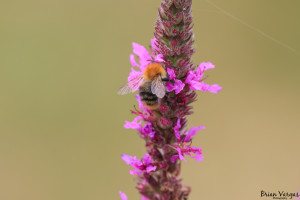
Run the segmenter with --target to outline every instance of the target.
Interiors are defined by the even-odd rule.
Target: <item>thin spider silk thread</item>
[[[250,29],[260,34],[266,38],[289,50],[297,54],[300,54],[300,51],[297,50],[283,42],[273,37],[256,27],[244,21],[238,17],[235,16],[229,12],[225,10],[209,0],[203,0],[213,7],[217,9],[217,11],[211,10],[207,10],[196,8],[193,7],[192,9],[197,11],[206,12],[210,12],[221,13],[227,16],[244,25]]]
[[[235,20],[249,28],[258,33],[262,35],[268,39],[278,44],[287,49],[288,49],[293,52],[297,54],[300,54],[300,51],[297,50],[282,42],[278,40],[259,29],[249,24],[237,17],[233,15],[227,11],[221,8],[214,3],[208,0],[205,0],[206,2],[215,8],[223,14],[230,17]],[[198,9],[194,9],[192,10],[196,10]]]

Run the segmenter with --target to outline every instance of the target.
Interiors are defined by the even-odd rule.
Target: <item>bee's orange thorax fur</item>
[[[161,75],[162,77],[166,77],[166,72],[162,65],[158,63],[152,63],[150,64],[146,67],[144,71],[143,76],[144,79],[149,81],[154,79],[156,76]]]

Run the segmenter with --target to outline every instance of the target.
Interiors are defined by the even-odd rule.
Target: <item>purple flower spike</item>
[[[155,171],[157,167],[152,163],[152,158],[148,155],[150,154],[145,154],[141,161],[139,160],[135,157],[129,156],[131,155],[122,154],[121,157],[125,162],[127,164],[133,167],[134,169],[135,170],[130,170],[130,174],[133,175],[140,175],[144,172],[150,173],[151,171]]]
[[[145,70],[148,65],[154,62],[161,64],[165,70],[159,69],[153,72],[154,77],[160,78],[164,76],[161,83],[160,79],[150,80],[143,80],[142,84],[150,86],[150,89],[141,91],[141,96],[136,94],[136,99],[138,103],[138,108],[131,109],[131,112],[137,116],[131,121],[126,121],[124,127],[127,129],[135,129],[139,137],[143,139],[146,147],[146,154],[140,159],[126,154],[120,155],[124,162],[132,167],[129,174],[136,175],[137,187],[142,200],[172,200],[170,199],[182,200],[189,199],[190,187],[182,185],[180,174],[180,165],[182,161],[187,162],[187,157],[190,157],[199,162],[203,160],[202,148],[192,146],[192,141],[199,130],[205,129],[205,126],[193,127],[188,130],[186,128],[188,125],[187,116],[193,113],[191,105],[197,98],[197,89],[203,92],[218,93],[222,88],[217,84],[207,85],[205,72],[216,67],[210,62],[203,62],[196,66],[192,63],[191,58],[195,51],[193,48],[194,39],[191,8],[192,0],[161,0],[161,5],[158,10],[159,14],[158,20],[156,21],[154,37],[151,41],[151,46],[148,50],[143,46],[133,42],[133,54],[130,55],[130,62],[132,67],[128,77],[129,87],[134,91],[138,91],[140,86],[141,75],[144,75]],[[158,90],[165,95],[159,97],[155,94]],[[120,192],[121,199],[127,199],[126,195]],[[149,107],[150,104],[153,103],[154,107]],[[143,106],[146,101],[148,106]],[[149,74],[148,69],[145,75]]]

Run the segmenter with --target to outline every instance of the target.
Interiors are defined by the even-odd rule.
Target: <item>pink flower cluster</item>
[[[184,133],[180,133],[179,129],[181,128],[180,121],[182,120],[178,119],[177,124],[174,128],[175,135],[177,139],[177,143],[174,144],[174,149],[175,147],[179,155],[176,155],[172,156],[171,161],[174,162],[179,158],[181,160],[185,160],[183,161],[187,162],[185,158],[184,159],[184,155],[187,155],[193,158],[197,161],[199,162],[203,160],[203,157],[202,152],[200,147],[191,147],[190,140],[191,142],[192,137],[194,137],[198,131],[205,128],[204,126],[194,127],[192,127],[189,131]],[[194,155],[190,154],[193,153]]]
[[[135,157],[129,156],[131,155],[122,154],[121,157],[125,162],[127,164],[132,166],[135,170],[130,170],[130,174],[133,175],[140,175],[144,172],[148,173],[155,170],[158,167],[154,165],[154,164],[151,157],[150,158],[149,154],[145,154],[143,158],[140,160],[139,160]]]
[[[208,91],[212,93],[217,93],[223,88],[218,85],[219,84],[210,85],[206,83],[203,82],[204,71],[211,69],[215,67],[212,63],[208,62],[202,62],[198,67],[196,71],[189,71],[184,83],[180,80],[175,79],[175,73],[173,69],[167,69],[170,79],[174,80],[175,81],[174,85],[168,82],[166,85],[167,87],[169,92],[174,91],[175,91],[176,94],[180,93],[183,89],[185,85],[189,85],[190,89],[195,90],[199,90],[204,92]]]
[[[212,93],[217,93],[223,88],[218,85],[219,84],[210,85],[206,83],[203,82],[204,71],[215,68],[215,67],[212,63],[208,62],[202,62],[198,67],[196,71],[189,71],[187,77],[185,81],[185,83],[189,85],[191,90],[199,90],[204,92],[208,91]]]
[[[139,131],[142,135],[143,136],[150,136],[152,138],[154,137],[155,133],[152,129],[151,124],[150,122],[146,123],[145,123],[144,127],[142,124],[142,118],[141,116],[137,116],[132,122],[125,121],[125,123],[124,128],[129,129],[135,129]]]
[[[202,81],[206,78],[203,78],[205,70],[216,68],[211,62],[202,62],[195,71],[189,71],[187,76],[184,82],[180,80],[176,79],[175,73],[173,69],[167,68],[167,72],[170,78],[176,82],[173,84],[169,82],[166,85],[168,92],[175,91],[176,94],[180,93],[184,88],[186,84],[193,90],[199,90],[204,92],[208,91],[212,93],[217,93],[223,88],[216,84],[210,85]],[[130,55],[130,61],[132,66],[131,71],[128,77],[128,81],[129,81],[141,75],[148,64],[150,64],[152,60],[159,62],[164,62],[162,54],[155,55],[157,56],[150,55],[146,48],[139,44],[133,42],[133,52],[135,53]],[[152,39],[152,48],[154,49],[156,48],[155,43],[155,39]],[[140,65],[136,62],[134,54],[138,56]],[[138,67],[140,71],[137,71],[132,67]],[[137,88],[134,89],[137,90]]]

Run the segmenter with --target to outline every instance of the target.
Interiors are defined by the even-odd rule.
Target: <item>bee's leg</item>
[[[168,82],[175,83],[175,81],[171,79],[170,80],[167,76],[167,78],[162,78],[162,81]]]
[[[168,67],[173,68],[179,69],[181,68],[173,65],[165,65]]]

